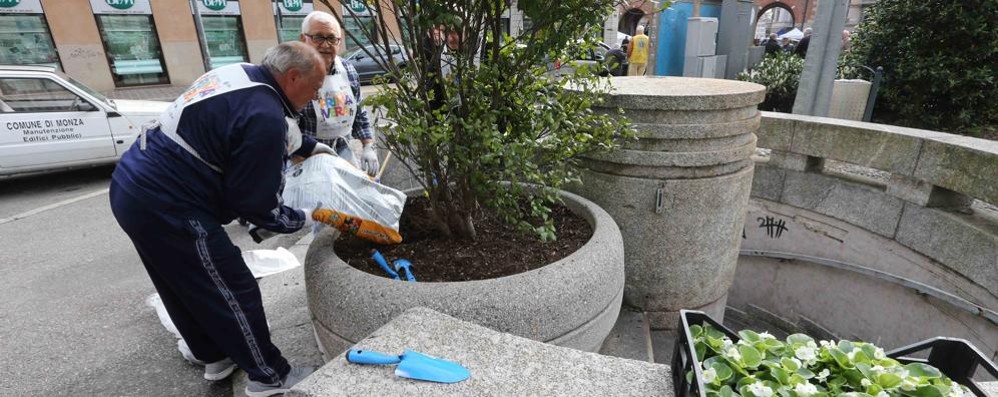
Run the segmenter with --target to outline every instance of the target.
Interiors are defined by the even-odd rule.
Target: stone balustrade
[[[998,142],[896,126],[778,113],[763,112],[756,146],[770,150],[769,157],[758,157],[737,276],[728,303],[734,307],[756,305],[788,318],[803,316],[816,320],[840,337],[878,341],[888,349],[937,335],[966,338],[990,355],[998,356],[998,208]]]

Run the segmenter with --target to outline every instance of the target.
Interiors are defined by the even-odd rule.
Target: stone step
[[[650,337],[648,323],[643,312],[625,307],[621,311],[613,328],[598,352],[604,355],[649,362],[654,362],[652,351],[652,341]]]

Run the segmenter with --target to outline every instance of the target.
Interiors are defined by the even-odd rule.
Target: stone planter
[[[756,106],[764,97],[765,87],[753,83],[725,80],[673,77],[616,77],[611,79],[612,91],[597,111],[613,114],[620,108],[637,130],[638,139],[621,142],[621,150],[589,156],[582,165],[586,168],[581,174],[583,185],[575,191],[604,208],[619,224],[625,239],[626,273],[625,302],[645,310],[651,329],[674,329],[681,309],[703,310],[720,320],[735,272],[746,209],[752,184],[754,164],[750,157],[754,151],[760,116]]]
[[[565,205],[589,223],[594,235],[581,249],[558,261],[531,271],[495,279],[460,282],[407,283],[365,273],[344,263],[334,252],[335,232],[329,229],[318,235],[309,248],[304,264],[309,308],[317,339],[326,360],[334,357],[408,309],[416,307],[427,307],[454,317],[499,331],[557,345],[588,351],[597,351],[615,323],[621,304],[624,285],[624,255],[622,237],[616,224],[606,212],[588,200],[567,192],[561,192]],[[418,189],[407,194],[420,194]]]

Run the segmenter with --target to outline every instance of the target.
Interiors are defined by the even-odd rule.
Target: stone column
[[[647,311],[652,328],[671,329],[677,327],[679,309],[703,310],[718,320],[722,320],[728,289],[732,283],[743,233],[743,224],[751,188],[754,164],[750,157],[754,152],[760,117],[757,106],[764,98],[765,87],[757,84],[728,80],[675,77],[621,77],[612,79],[613,91],[599,110],[615,114],[619,107],[635,125],[639,139],[621,142],[623,148],[611,153],[591,156],[585,160],[579,193],[602,206],[618,223],[624,238],[626,270],[625,302]]]

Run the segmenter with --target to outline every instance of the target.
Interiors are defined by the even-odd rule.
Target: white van
[[[168,106],[169,102],[120,100],[111,100],[51,67],[39,66],[14,66],[0,65],[0,178],[22,174],[115,163],[136,139],[142,124],[157,117]]]

